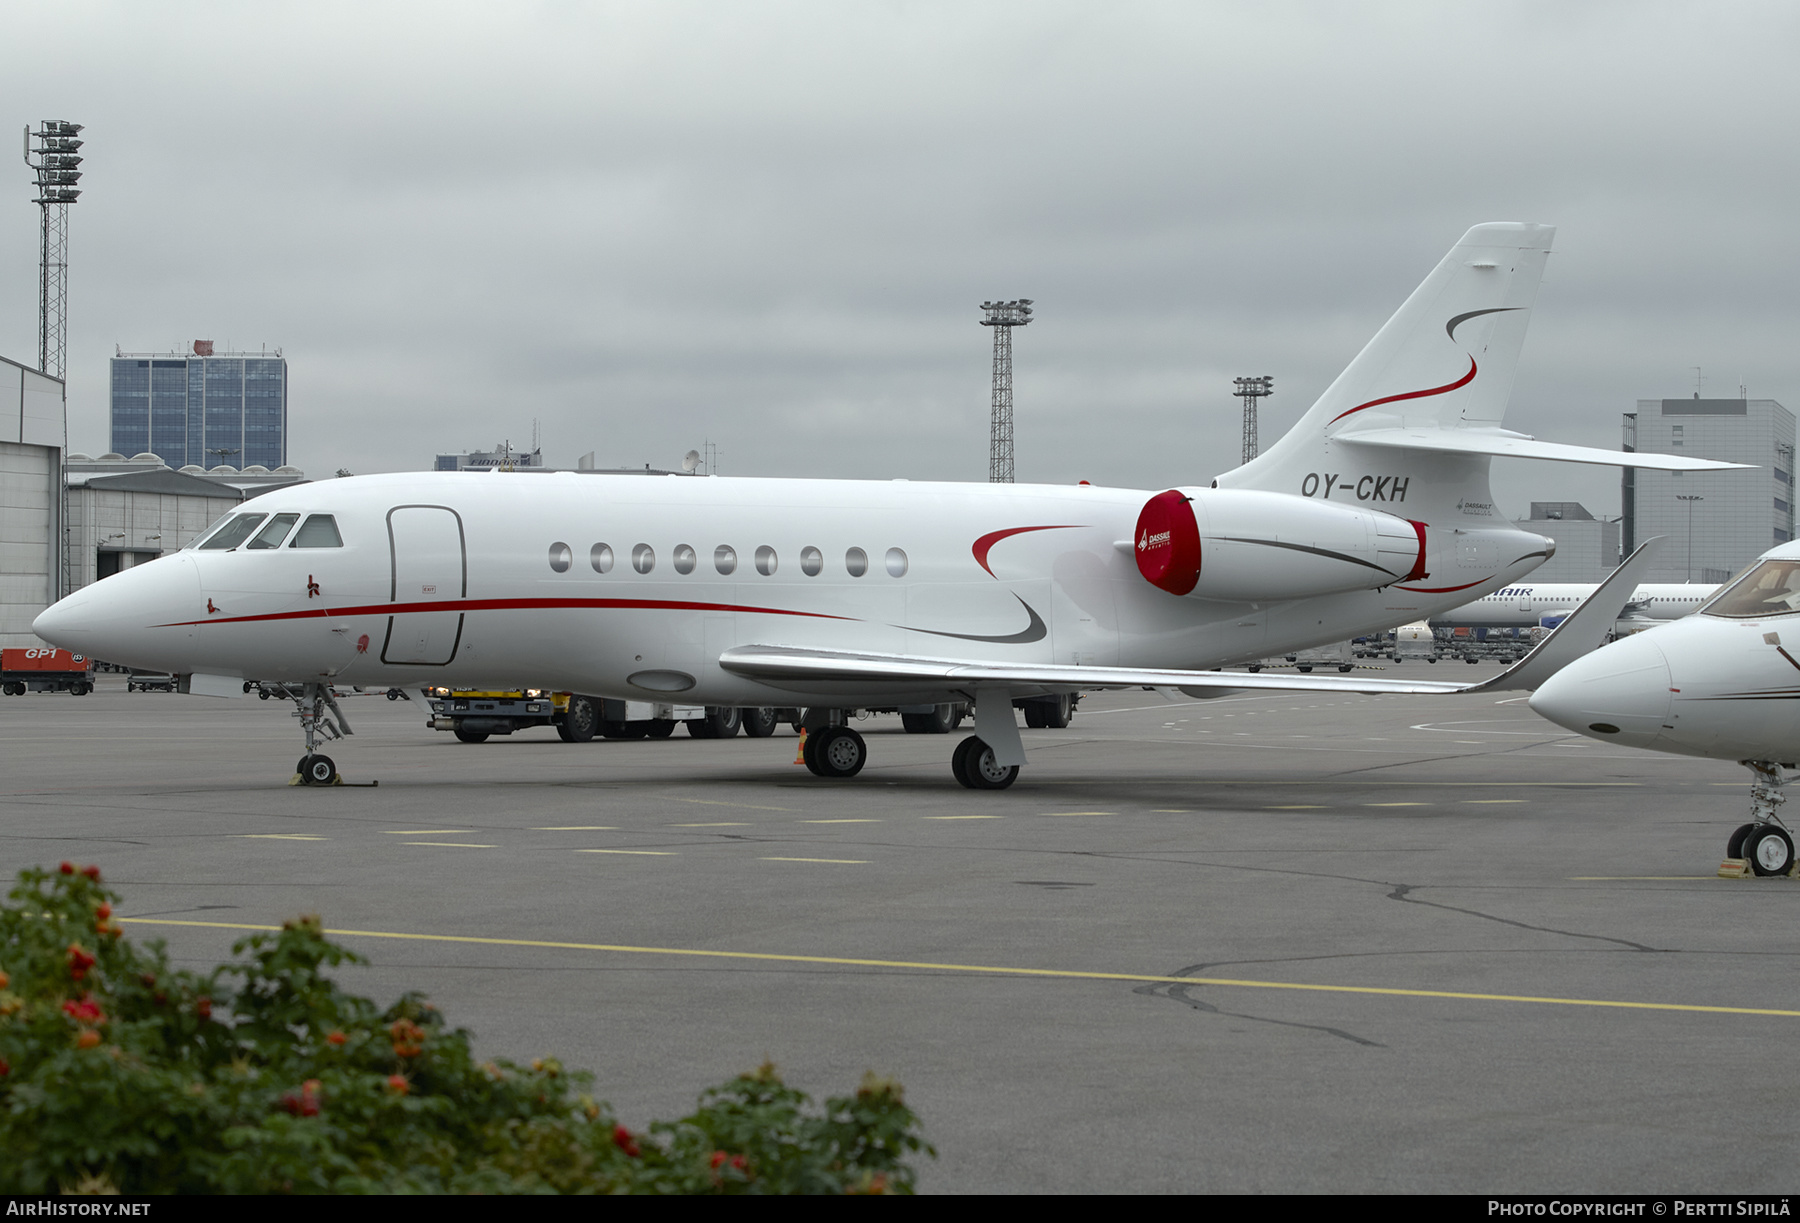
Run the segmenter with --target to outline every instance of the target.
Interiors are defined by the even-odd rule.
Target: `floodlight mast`
[[[991,404],[990,462],[989,481],[996,483],[1014,483],[1013,389],[1011,328],[1030,324],[1032,314],[1032,299],[1018,299],[1013,301],[989,301],[981,303],[986,316],[980,325],[994,327],[993,378]]]
[[[1237,389],[1233,394],[1243,399],[1242,463],[1247,463],[1258,456],[1259,450],[1257,415],[1257,400],[1272,394],[1272,376],[1234,378]]]
[[[24,130],[24,156],[27,166],[35,172],[36,202],[41,209],[39,370],[60,380],[65,377],[67,278],[68,206],[78,200],[82,158],[78,152],[84,142],[77,138],[84,125],[58,120],[43,120],[36,134],[27,126]]]

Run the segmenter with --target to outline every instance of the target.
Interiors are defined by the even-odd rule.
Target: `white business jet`
[[[1530,699],[1531,708],[1557,724],[1602,741],[1686,755],[1740,761],[1752,774],[1751,822],[1736,829],[1727,841],[1727,858],[1747,858],[1755,874],[1786,875],[1794,864],[1794,837],[1779,816],[1785,780],[1781,771],[1800,761],[1800,541],[1773,548],[1690,617],[1619,641],[1582,658],[1541,685]]]
[[[1505,222],[1472,228],[1288,434],[1259,457],[1203,486],[1156,491],[1054,486],[557,474],[427,473],[346,478],[272,492],[243,507],[186,550],[88,586],[42,613],[33,626],[43,639],[94,657],[187,675],[190,692],[235,694],[246,676],[298,684],[306,752],[297,771],[309,783],[335,781],[335,765],[317,747],[345,727],[330,684],[543,687],[628,699],[810,708],[805,759],[816,775],[847,778],[862,769],[868,748],[843,715],[852,708],[973,701],[976,733],[955,748],[953,774],[970,789],[1006,788],[1026,760],[1011,701],[1111,687],[1172,686],[1200,696],[1255,688],[1444,693],[1458,684],[1217,672],[1218,668],[1408,623],[1520,579],[1555,546],[1495,514],[1487,478],[1491,455],[1700,471],[1732,465],[1678,456],[1630,454],[1543,442],[1499,428],[1553,229]]]

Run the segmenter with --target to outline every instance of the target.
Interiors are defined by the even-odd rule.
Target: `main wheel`
[[[478,744],[485,741],[490,737],[488,732],[467,731],[458,727],[453,732],[456,738],[460,741],[467,744]]]
[[[771,737],[780,722],[774,708],[762,708],[746,708],[741,711],[743,731],[747,737],[754,738]]]
[[[1047,723],[1042,702],[1034,699],[1023,702],[1023,712],[1027,728],[1045,728]]]
[[[1757,876],[1779,876],[1788,874],[1794,864],[1794,846],[1788,834],[1778,826],[1766,824],[1756,827],[1746,835],[1743,846],[1744,856],[1748,858],[1753,871]]]
[[[314,785],[331,785],[337,778],[338,774],[333,761],[325,755],[319,754],[303,758],[301,772],[303,784]]]
[[[1066,694],[1058,697],[1046,698],[1042,704],[1044,715],[1044,727],[1054,729],[1062,729],[1067,727],[1072,719],[1074,710],[1074,697]]]
[[[814,733],[801,729],[798,733],[804,736],[800,749],[800,760],[814,776],[824,776],[818,762],[817,750],[824,731]]]
[[[600,722],[598,710],[594,702],[587,697],[571,695],[563,718],[557,725],[558,734],[565,742],[582,743],[592,741]]]
[[[809,736],[809,747],[813,747],[813,757],[816,762],[818,776],[829,778],[849,778],[860,772],[867,760],[866,743],[861,735],[853,729],[841,726],[828,728],[818,733],[816,742]]]
[[[1000,766],[992,748],[975,735],[962,740],[953,756],[952,765],[954,774],[959,782],[967,788],[983,790],[1000,790],[1009,787],[1017,778],[1020,771],[1019,766]]]
[[[1743,848],[1746,836],[1757,826],[1752,823],[1747,823],[1734,830],[1728,839],[1726,857],[1731,858],[1739,858],[1744,857]]]

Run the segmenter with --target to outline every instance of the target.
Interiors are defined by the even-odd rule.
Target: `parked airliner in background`
[[[236,694],[245,677],[304,684],[302,779],[329,783],[336,769],[316,748],[343,725],[330,684],[556,688],[604,696],[724,706],[808,706],[807,764],[820,776],[849,777],[864,765],[867,745],[844,721],[848,708],[973,701],[976,734],[957,745],[952,772],[969,788],[1005,788],[1026,760],[1011,700],[1111,687],[1172,686],[1200,696],[1253,688],[1445,693],[1467,685],[1307,675],[1219,674],[1215,669],[1415,621],[1522,579],[1555,545],[1496,514],[1487,482],[1491,455],[1696,471],[1735,466],[1680,456],[1616,452],[1542,442],[1500,426],[1553,229],[1505,222],[1472,228],[1288,434],[1257,458],[1203,486],[1154,491],[1063,486],[509,473],[415,473],[340,479],[273,491],[244,506],[190,548],[83,588],[41,614],[33,628],[46,641],[107,660],[184,674],[191,692]]]
[[[1430,617],[1431,627],[1523,628],[1528,627],[1553,627],[1598,589],[1598,584],[1517,583]],[[1620,634],[1638,632],[1691,614],[1720,588],[1715,584],[1644,583],[1634,589],[1618,621],[1617,630]]]
[[[1794,864],[1794,837],[1777,812],[1784,800],[1782,768],[1794,769],[1800,758],[1800,541],[1775,547],[1690,617],[1613,643],[1568,666],[1536,690],[1529,704],[1553,722],[1597,740],[1692,756],[1736,760],[1752,771],[1752,819],[1728,838],[1727,858],[1747,858],[1757,875],[1787,874]]]

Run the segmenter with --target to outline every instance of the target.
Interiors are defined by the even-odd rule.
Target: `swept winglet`
[[[1524,658],[1494,678],[1465,690],[1471,692],[1502,690],[1534,690],[1562,668],[1602,645],[1667,537],[1659,536],[1646,540],[1607,579]]]

